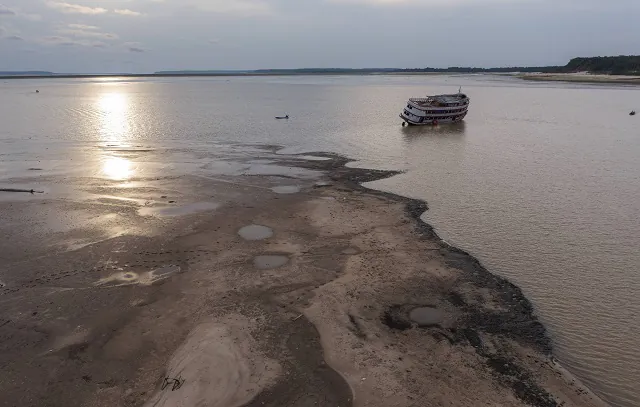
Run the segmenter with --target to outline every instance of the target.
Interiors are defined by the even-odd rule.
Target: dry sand
[[[580,73],[570,74],[550,74],[533,73],[529,74],[521,74],[517,76],[522,79],[536,81],[552,81],[569,82],[592,83],[627,84],[640,84],[640,76],[615,75],[595,74]]]
[[[288,165],[323,171],[331,185],[315,185],[317,178],[295,179],[262,175],[211,179],[191,177],[178,181],[192,191],[200,191],[191,200],[199,203],[215,195],[217,204],[206,211],[168,218],[140,216],[134,203],[115,209],[121,217],[148,231],[146,236],[126,234],[69,251],[46,250],[36,241],[22,253],[0,253],[4,261],[0,275],[6,286],[0,289],[0,406],[218,406],[223,407],[257,406],[600,406],[601,402],[553,362],[551,343],[519,288],[489,273],[469,255],[443,243],[418,217],[427,208],[424,203],[364,189],[358,183],[390,175],[384,172],[344,168],[346,160],[310,161],[283,158]],[[242,238],[237,231],[249,225],[265,226],[273,231],[253,240]],[[426,312],[433,321],[420,327],[408,317],[417,306],[438,310]],[[272,257],[267,267],[257,267],[256,256],[286,256],[286,263]],[[144,194],[142,190],[128,189],[129,198]],[[2,203],[0,209],[11,215],[13,209]]]

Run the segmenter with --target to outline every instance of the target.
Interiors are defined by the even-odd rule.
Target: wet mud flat
[[[136,206],[108,207],[137,228],[154,231],[145,235],[129,233],[70,251],[23,247],[25,254],[8,253],[0,274],[0,406],[308,406],[459,406],[463,405],[544,406],[595,406],[603,404],[553,360],[551,344],[531,305],[518,287],[488,272],[472,256],[445,243],[419,217],[427,208],[426,203],[366,189],[360,183],[393,175],[389,172],[346,168],[346,158],[325,154],[313,154],[328,160],[304,160],[291,156],[279,157],[276,165],[316,171],[318,178],[253,174],[230,177],[185,177],[172,181],[188,187],[195,203],[215,199],[215,204],[196,206],[202,210],[170,217],[141,216]],[[128,188],[130,197],[145,193]]]

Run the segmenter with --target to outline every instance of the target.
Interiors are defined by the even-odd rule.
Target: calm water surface
[[[0,84],[0,185],[33,185],[33,170],[59,176],[59,185],[39,185],[43,190],[63,188],[65,177],[81,177],[94,170],[113,180],[155,171],[197,172],[205,168],[225,171],[225,162],[207,162],[205,153],[231,143],[264,143],[286,145],[285,152],[335,151],[360,159],[358,166],[406,170],[406,174],[371,184],[377,188],[427,200],[431,209],[425,216],[444,239],[473,253],[491,270],[519,284],[536,307],[553,338],[559,359],[612,406],[640,406],[640,167],[640,117],[628,117],[629,110],[640,110],[640,88],[559,84],[528,83],[505,77],[461,76],[208,78],[159,80],[77,80],[7,81]],[[470,112],[462,126],[430,128],[402,128],[398,115],[408,97],[441,92],[455,92],[460,84],[472,100]],[[162,161],[145,156],[146,150],[162,151]],[[276,121],[273,116],[290,114],[290,121]]]

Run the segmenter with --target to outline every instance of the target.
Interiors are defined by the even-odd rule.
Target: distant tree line
[[[353,74],[358,75],[367,74],[404,73],[499,73],[522,72],[539,72],[552,73],[559,72],[565,67],[553,66],[546,67],[511,67],[489,68],[463,67],[433,68],[428,67],[426,68],[311,68],[289,69],[262,69],[248,72],[259,74],[269,74],[273,75],[282,74]]]
[[[431,68],[407,69],[398,70],[404,72],[414,72],[437,73],[505,73],[522,72],[531,73],[529,72],[555,73],[559,72],[565,67],[557,66],[546,66],[542,67],[506,67],[488,68],[466,67]]]
[[[640,75],[640,56],[609,56],[607,57],[573,58],[565,67],[566,72],[576,72],[587,71],[593,73],[602,73],[614,75]]]
[[[640,56],[609,56],[607,57],[581,57],[572,59],[564,66],[523,67],[485,68],[452,67],[443,69],[426,68],[418,71],[429,72],[447,72],[470,73],[495,72],[493,73],[508,72],[529,72],[552,73],[566,73],[585,72],[616,75],[640,75]]]
[[[574,58],[564,66],[513,67],[479,68],[475,67],[421,68],[410,68],[406,69],[394,68],[364,68],[360,69],[338,68],[314,68],[292,69],[263,69],[250,72],[261,74],[364,74],[387,73],[510,73],[514,72],[531,73],[570,73],[588,71],[586,72],[619,75],[631,75],[640,74],[640,56],[615,56],[607,57]]]
[[[309,75],[314,74],[367,75],[397,73],[512,73],[516,72],[527,73],[564,73],[585,72],[616,75],[640,75],[640,56],[611,56],[603,57],[573,58],[564,66],[520,67],[504,67],[488,68],[466,67],[431,68],[362,68],[358,69],[344,68],[313,68],[291,69],[266,69],[239,71],[233,70],[164,71],[151,74],[120,74],[124,76],[171,76],[190,75],[194,76],[257,75]],[[0,78],[21,77],[73,77],[96,76],[100,75],[66,74],[62,75],[44,71],[0,72]]]

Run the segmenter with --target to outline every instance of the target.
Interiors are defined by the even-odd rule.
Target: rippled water
[[[336,151],[362,160],[354,165],[406,170],[406,174],[371,184],[375,187],[428,200],[431,209],[425,217],[446,240],[475,254],[489,269],[521,285],[549,329],[561,361],[613,406],[640,406],[640,348],[640,270],[640,118],[627,116],[630,109],[640,110],[640,88],[627,87],[529,83],[506,77],[468,76],[400,76],[332,77],[207,78],[159,80],[85,80],[7,81],[0,84],[0,184],[31,189],[40,173],[60,179],[35,185],[50,195],[66,193],[65,177],[101,177],[114,180],[171,173],[258,173],[266,168],[287,176],[288,167],[273,168],[259,161],[248,164],[207,160],[207,152],[233,151],[233,143],[284,144],[286,152]],[[402,128],[398,115],[408,97],[456,90],[460,84],[472,100],[470,112],[462,126],[427,128]],[[273,116],[290,114],[289,121],[275,120]],[[296,176],[310,175],[301,170]]]

